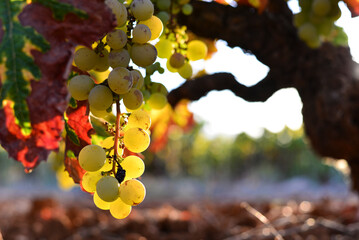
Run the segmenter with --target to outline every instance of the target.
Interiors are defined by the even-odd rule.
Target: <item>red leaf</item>
[[[96,40],[100,38],[116,26],[115,18],[110,9],[100,0],[62,0],[65,2],[72,4],[76,7],[86,11],[89,17],[84,20],[73,14],[66,15],[64,21],[59,21],[54,19],[51,10],[38,3],[27,5],[19,16],[20,22],[25,26],[31,26],[38,32],[43,35],[50,44],[51,48],[48,52],[42,53],[36,50],[31,51],[35,62],[40,68],[42,75],[41,80],[31,80],[31,93],[27,99],[32,127],[32,131],[30,135],[26,136],[22,134],[18,125],[16,124],[11,102],[6,102],[3,109],[0,112],[0,141],[3,147],[6,149],[10,156],[21,162],[24,166],[27,172],[38,165],[40,160],[45,160],[50,152],[58,149],[62,131],[64,127],[63,115],[68,103],[67,79],[70,72],[74,48],[78,44],[89,46]],[[76,164],[69,164],[68,170],[74,165],[72,173],[77,171]],[[2,33],[2,28],[0,28],[0,38]],[[86,142],[89,138],[84,138]]]
[[[73,108],[69,107],[66,111],[66,114],[68,119],[67,123],[69,127],[75,132],[79,139],[80,144],[77,145],[71,140],[67,134],[66,138],[66,142],[65,153],[66,153],[65,160],[65,167],[68,172],[73,179],[75,183],[80,183],[82,177],[85,172],[80,166],[77,157],[82,148],[87,145],[91,144],[91,135],[94,134],[94,130],[89,120],[89,116],[88,101],[77,101],[77,108]],[[68,151],[72,151],[76,157],[68,157]]]
[[[350,11],[351,11],[352,17],[354,17],[359,16],[359,0],[344,0],[344,1],[347,5]]]

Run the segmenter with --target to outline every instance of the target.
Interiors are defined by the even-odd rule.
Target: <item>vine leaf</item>
[[[88,16],[85,11],[76,8],[72,5],[67,3],[59,2],[55,0],[33,0],[33,2],[36,2],[41,4],[51,9],[54,15],[54,18],[58,20],[63,20],[65,16],[69,13],[73,13],[82,18],[88,18]]]
[[[0,108],[4,99],[11,99],[14,103],[15,115],[20,126],[26,132],[30,132],[30,119],[26,101],[26,97],[30,94],[29,85],[30,77],[40,78],[40,73],[39,69],[35,64],[31,56],[24,51],[25,47],[29,48],[29,44],[35,46],[43,51],[49,50],[49,46],[42,36],[36,33],[33,28],[22,26],[19,21],[15,18],[22,8],[24,2],[5,0],[0,2],[0,18],[2,18],[3,25],[4,27],[2,40],[0,44],[0,64],[4,64],[6,70],[0,94]],[[27,71],[31,74],[26,74]]]
[[[347,5],[350,11],[351,11],[352,17],[354,17],[359,16],[359,0],[344,0],[344,1]]]
[[[73,13],[66,14],[63,21],[55,20],[53,11],[39,3],[33,3],[24,7],[18,18],[24,30],[20,35],[28,35],[27,32],[34,31],[42,35],[50,45],[50,49],[44,53],[39,47],[35,49],[31,46],[25,50],[28,62],[22,63],[20,58],[14,59],[24,65],[33,60],[38,70],[33,71],[29,86],[25,87],[26,81],[19,86],[26,89],[25,103],[21,106],[27,107],[31,126],[31,134],[25,134],[21,133],[21,126],[16,119],[19,114],[16,101],[8,96],[4,103],[4,107],[0,111],[0,143],[11,157],[23,163],[26,172],[37,166],[41,160],[45,160],[50,152],[58,150],[61,133],[64,128],[64,113],[68,105],[69,97],[67,86],[67,79],[71,70],[72,61],[75,45],[91,46],[92,42],[100,38],[116,26],[115,18],[110,9],[100,0],[62,0],[67,3],[86,12],[89,17],[85,20]],[[2,45],[11,32],[5,26]],[[1,88],[3,92],[8,80],[3,79]],[[14,5],[16,1],[5,0],[1,4],[9,2]],[[31,42],[37,43],[40,38],[32,38]],[[0,77],[4,78],[4,74],[0,71]],[[7,26],[3,18],[3,25]],[[14,84],[12,81],[7,84]],[[0,11],[4,11],[1,6]]]
[[[80,151],[84,146],[91,144],[91,135],[95,132],[89,120],[89,114],[88,101],[86,100],[84,101],[77,101],[76,108],[68,107],[66,111],[67,121],[66,133],[65,162],[65,168],[76,183],[80,183],[81,178],[85,172],[80,166],[77,158]],[[74,135],[76,136],[76,140],[74,140]]]

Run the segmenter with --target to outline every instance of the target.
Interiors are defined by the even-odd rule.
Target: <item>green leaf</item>
[[[51,9],[54,15],[54,18],[58,20],[63,20],[67,13],[73,13],[75,14],[81,18],[88,18],[88,16],[86,12],[76,8],[70,4],[59,2],[55,0],[33,0],[33,2],[37,2]]]
[[[343,28],[336,26],[335,27],[335,34],[336,32],[334,39],[333,37],[332,43],[337,46],[348,46],[348,37]]]
[[[49,45],[42,36],[35,32],[33,28],[29,27],[25,27],[20,24],[17,18],[18,13],[19,13],[24,5],[24,1],[0,0],[0,17],[3,23],[4,35],[1,43],[0,44],[0,64],[4,64],[6,69],[5,76],[0,92],[0,107],[2,107],[2,103],[4,99],[11,99],[14,103],[14,107],[15,115],[20,126],[26,133],[30,128],[30,121],[26,98],[30,93],[29,79],[26,80],[24,70],[30,73],[36,79],[41,78],[41,72],[34,62],[32,57],[28,55],[24,52],[24,47],[29,43],[35,46],[42,51],[46,51],[50,48]]]
[[[67,121],[65,121],[65,127],[66,133],[68,137],[74,144],[79,146],[80,145],[80,141],[79,138],[73,129],[68,125]]]

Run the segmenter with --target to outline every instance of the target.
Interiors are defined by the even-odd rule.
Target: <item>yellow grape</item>
[[[188,43],[187,56],[189,60],[194,61],[198,60],[203,59],[207,56],[208,49],[206,44],[202,41],[198,40],[194,40]]]
[[[190,63],[186,62],[182,67],[178,69],[178,72],[182,78],[187,79],[191,78],[191,77],[193,73],[192,67]]]
[[[133,35],[132,41],[135,43],[139,43],[142,44],[147,43],[151,38],[151,31],[149,27],[143,24],[137,24],[135,28],[134,28],[132,33]]]
[[[105,49],[104,49],[99,53],[98,57],[97,64],[95,65],[93,69],[98,72],[104,72],[108,70],[109,66],[108,57],[109,59],[109,52]]]
[[[130,213],[132,209],[132,208],[130,205],[126,204],[119,198],[117,200],[111,203],[110,202],[110,207],[109,209],[112,216],[117,219],[123,219],[127,217]]]
[[[107,117],[110,113],[109,113],[105,110],[98,110],[94,108],[93,109],[90,105],[90,112],[91,112],[93,116],[100,118],[104,118],[103,119]]]
[[[80,75],[73,77],[70,81],[68,87],[70,93],[73,98],[80,101],[88,99],[88,96],[91,90],[94,86],[94,82],[90,76],[84,75]]]
[[[106,39],[107,44],[112,48],[116,50],[122,49],[125,46],[127,42],[127,34],[123,31],[119,29],[117,29],[107,34]]]
[[[128,65],[130,61],[130,56],[127,50],[125,49],[122,49],[118,50],[112,50],[109,55],[108,60],[109,65],[113,68],[120,67],[124,67],[125,69]]]
[[[94,87],[90,92],[88,99],[90,106],[92,109],[101,110],[105,110],[112,106],[113,100],[113,98],[111,90],[107,87],[102,85],[98,85]]]
[[[97,183],[96,187],[96,191],[98,195],[102,200],[107,202],[111,202],[115,201],[118,197],[119,195],[119,191],[118,184],[119,184],[117,179],[111,176],[104,176],[106,177],[102,177]]]
[[[149,128],[151,124],[151,119],[149,115],[146,111],[140,109],[132,112],[128,119],[127,127],[128,126],[130,128],[141,128],[145,130],[149,129]]]
[[[97,192],[94,192],[93,197],[94,204],[97,205],[95,206],[102,210],[109,210],[110,208],[110,204],[112,203],[104,201],[98,196]]]
[[[81,182],[82,180],[82,187],[88,192],[92,193],[96,191],[96,185],[97,183],[102,177],[101,171],[97,171],[95,172],[86,172],[83,176]]]
[[[115,15],[116,17],[118,27],[119,26],[121,26],[125,24],[127,20],[127,10],[125,5],[121,3],[117,0],[105,0],[105,4],[110,8]]]
[[[161,83],[153,82],[152,82],[150,90],[153,93],[158,92],[163,94],[163,95],[167,96],[168,92],[167,88],[162,84]]]
[[[141,89],[144,84],[144,79],[140,71],[135,69],[136,70],[132,70],[130,71],[133,81],[133,85],[132,87],[134,88]]]
[[[155,46],[157,50],[158,54],[158,57],[163,58],[170,58],[173,52],[173,45],[172,41],[169,40],[164,38],[161,38],[157,44]]]
[[[145,167],[144,163],[142,159],[136,156],[132,155],[125,158],[121,163],[122,168],[126,171],[126,178],[137,178],[141,176],[144,173]]]
[[[122,201],[126,204],[133,206],[140,204],[144,199],[146,194],[146,190],[143,184],[138,180],[134,179],[130,179],[121,184],[119,188],[119,196]]]
[[[152,0],[133,0],[130,6],[130,9],[135,18],[140,21],[146,20],[152,17],[154,12],[154,7],[151,1]]]
[[[174,53],[174,55],[173,53],[169,60],[170,64],[172,67],[177,69],[183,66],[185,62],[185,58],[182,54],[178,53]]]
[[[315,15],[324,17],[325,16],[329,13],[331,9],[331,5],[330,0],[314,0],[312,6],[312,11],[313,11]]]
[[[132,110],[138,109],[142,105],[143,101],[143,97],[142,93],[139,89],[135,88],[132,88],[129,92],[124,95],[123,96],[123,102],[126,108]]]
[[[150,143],[150,138],[147,132],[144,130],[140,128],[129,128],[124,134],[124,143],[126,148],[131,151],[135,153],[139,153],[145,151],[148,147]]]
[[[78,157],[79,163],[81,167],[85,170],[89,172],[92,172],[100,170],[103,166],[105,162],[106,158],[106,154],[102,147],[101,147],[97,145],[88,145],[81,149],[81,150]]]
[[[132,77],[130,73],[126,68],[122,67],[117,67],[112,70],[108,77],[108,84],[111,90],[116,93],[119,94],[124,94],[130,91],[131,88],[133,84]]]
[[[157,52],[156,48],[152,45],[148,43],[144,43],[146,44],[135,44],[131,47],[130,54],[132,61],[137,65],[141,67],[145,67],[149,66],[155,62],[157,57]]]
[[[148,26],[151,32],[151,37],[150,39],[151,41],[158,38],[161,34],[163,30],[163,24],[162,22],[157,16],[153,15],[152,17],[147,20],[138,22],[147,26]]]
[[[307,41],[312,41],[318,38],[318,34],[316,28],[312,25],[314,24],[308,23],[306,23],[302,25],[298,28],[298,34],[301,39]]]
[[[64,190],[68,190],[72,188],[72,187],[76,185],[74,182],[74,180],[69,175],[68,171],[65,170],[64,167],[57,171],[56,172],[56,177],[59,187]]]
[[[74,61],[77,67],[82,70],[84,71],[88,71],[95,67],[98,61],[98,57],[95,52],[91,49],[87,48],[81,48],[77,50],[74,55]]]
[[[167,97],[161,93],[153,93],[147,101],[148,104],[151,108],[159,110],[165,107],[168,101],[167,102]]]

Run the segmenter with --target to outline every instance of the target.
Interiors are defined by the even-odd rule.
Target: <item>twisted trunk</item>
[[[305,129],[312,146],[316,152],[323,156],[347,159],[352,169],[353,187],[359,191],[359,65],[352,60],[349,48],[345,47],[337,47],[327,43],[316,49],[309,48],[298,38],[296,29],[292,23],[293,14],[288,7],[286,1],[280,0],[271,0],[267,10],[260,15],[252,8],[244,6],[233,7],[221,5],[213,2],[193,2],[194,11],[192,17],[183,16],[179,18],[180,23],[186,25],[191,31],[200,36],[212,39],[221,39],[226,41],[230,47],[238,47],[255,55],[257,59],[270,68],[268,75],[256,85],[250,87],[246,87],[237,82],[231,73],[219,73],[205,76],[186,82],[181,86],[170,93],[168,97],[171,104],[175,105],[181,98],[196,100],[205,95],[210,91],[228,89],[232,91],[238,96],[248,101],[265,101],[276,91],[282,88],[293,87],[297,89],[303,103],[302,111]]]

